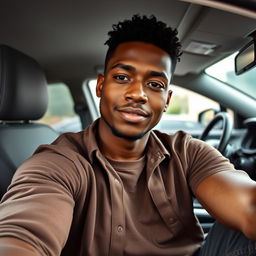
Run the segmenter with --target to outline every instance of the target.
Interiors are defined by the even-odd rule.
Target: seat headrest
[[[39,65],[35,60],[19,51],[5,45],[0,45],[0,120],[36,120],[43,116],[46,110],[48,101],[47,90],[47,85],[46,78],[43,71]]]

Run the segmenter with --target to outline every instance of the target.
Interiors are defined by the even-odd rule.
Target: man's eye
[[[165,87],[165,85],[161,83],[157,82],[148,82],[148,86],[152,87],[154,89],[164,89]]]
[[[116,75],[113,77],[117,80],[126,81],[128,81],[128,77],[124,75]]]

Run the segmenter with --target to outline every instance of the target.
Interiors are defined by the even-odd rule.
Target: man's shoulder
[[[88,174],[90,170],[90,164],[78,149],[79,142],[79,138],[83,135],[78,133],[76,134],[63,134],[51,144],[40,145],[33,155],[22,163],[17,170],[13,178],[13,184],[15,184],[21,180],[26,179],[25,183],[31,182],[33,188],[33,183],[36,183],[35,187],[39,184],[42,186],[54,185],[63,191],[67,191],[69,195],[73,195],[75,197],[81,193],[80,187],[86,188]]]
[[[51,176],[62,174],[63,177],[79,177],[79,180],[86,173],[85,170],[90,169],[91,165],[87,159],[83,145],[84,136],[85,130],[77,133],[66,133],[61,135],[51,144],[45,144],[38,147],[32,156],[25,161],[19,168],[19,172],[23,174],[27,170],[29,171],[32,167],[36,169],[38,173],[47,173]]]
[[[49,148],[53,147],[54,148],[68,148],[73,149],[77,148],[78,145],[81,144],[82,140],[82,134],[83,132],[74,133],[72,132],[69,132],[61,134],[50,144],[43,144],[39,147],[42,148],[49,146]]]
[[[57,154],[69,159],[70,160],[75,160],[81,155],[84,159],[87,153],[87,147],[86,149],[87,144],[85,142],[86,138],[86,131],[80,131],[82,132],[72,133],[71,132],[62,134],[51,144],[44,144],[39,146],[34,153],[34,155],[39,154]]]
[[[170,144],[171,143],[183,143],[191,140],[192,138],[193,140],[192,136],[185,132],[181,130],[178,131],[172,134],[167,134],[169,133],[162,132],[158,130],[153,130],[152,133],[152,135],[157,137],[161,142]]]
[[[153,140],[151,139],[151,146],[154,146],[153,147],[157,144],[158,144],[163,148],[169,152],[174,151],[178,153],[179,152],[188,152],[192,151],[192,152],[199,149],[204,150],[208,150],[208,145],[204,142],[198,139],[193,137],[189,134],[181,130],[178,131],[173,134],[169,134],[162,132],[158,130],[153,130],[151,133],[151,137]]]

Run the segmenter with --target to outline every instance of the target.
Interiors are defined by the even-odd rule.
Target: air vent
[[[216,44],[202,42],[196,41],[191,41],[188,46],[183,50],[186,52],[196,54],[205,55],[209,55],[214,51],[217,46]]]

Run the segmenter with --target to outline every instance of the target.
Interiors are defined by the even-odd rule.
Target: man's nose
[[[136,82],[134,82],[129,85],[125,94],[125,99],[128,101],[133,101],[139,103],[145,104],[148,100],[147,96],[144,89],[145,89],[142,83],[138,81]]]

